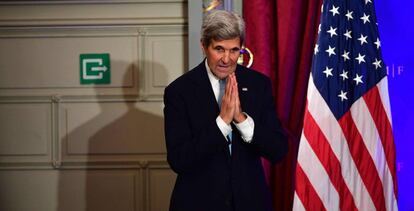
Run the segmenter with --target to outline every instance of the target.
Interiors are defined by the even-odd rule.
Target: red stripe
[[[337,158],[332,150],[328,141],[320,129],[318,125],[314,119],[311,115],[308,110],[306,110],[304,123],[304,134],[313,150],[317,156],[327,172],[332,183],[339,194],[340,210],[358,210],[356,206],[352,195],[346,184],[342,175],[341,167],[340,162]]]
[[[326,210],[320,198],[310,182],[308,178],[301,167],[299,163],[297,163],[296,170],[296,185],[295,189],[298,196],[306,210],[310,210],[319,211]]]
[[[352,156],[361,177],[370,195],[377,210],[386,210],[385,201],[383,193],[383,187],[379,176],[373,161],[354,122],[353,122],[350,111],[349,111],[338,121],[343,131],[349,147]]]
[[[397,198],[397,192],[396,167],[395,163],[396,159],[396,154],[394,141],[393,137],[391,124],[387,116],[386,111],[382,103],[379,92],[378,87],[375,87],[365,94],[364,98],[369,110],[372,117],[375,123],[385,152],[386,160],[392,176],[394,188],[394,193]]]

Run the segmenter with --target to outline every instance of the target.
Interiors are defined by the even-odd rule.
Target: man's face
[[[241,48],[240,43],[240,38],[234,38],[236,39],[224,40],[218,41],[212,40],[210,44],[207,48],[202,45],[203,50],[207,58],[208,64],[212,72],[217,78],[222,79],[226,78],[230,74],[234,72],[237,66],[237,61],[239,57]]]

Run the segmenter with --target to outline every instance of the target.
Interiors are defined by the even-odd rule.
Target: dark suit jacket
[[[232,146],[232,154],[230,155],[227,143],[216,123],[216,119],[219,114],[219,107],[216,101],[207,73],[204,61],[200,65],[178,78],[166,88],[164,96],[165,134],[167,150],[167,158],[171,167],[177,174],[177,178],[170,202],[170,211],[219,211],[223,210],[250,211],[267,211],[272,209],[271,195],[266,183],[260,157],[264,157],[272,162],[279,160],[287,153],[287,140],[280,123],[276,116],[270,80],[262,74],[242,66],[237,66],[236,73],[242,110],[252,117],[255,123],[254,135],[251,143],[244,143],[238,130],[233,125]]]

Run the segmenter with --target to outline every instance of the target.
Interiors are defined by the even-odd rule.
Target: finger
[[[238,85],[237,80],[235,74],[233,78],[235,84],[234,89],[236,101],[236,112],[241,112],[241,107],[239,93]]]
[[[233,89],[235,93],[235,97],[239,96],[238,95],[238,85],[236,79],[235,74],[232,74],[231,80],[232,80]]]
[[[236,91],[237,89],[236,94],[236,109],[237,113],[240,113],[242,111],[239,95],[237,88]]]
[[[232,95],[233,89],[232,81],[230,77],[227,77],[226,84],[226,86],[227,84],[229,88],[228,95],[228,96],[230,100]]]
[[[223,98],[224,101],[224,98],[229,98],[230,94],[230,84],[228,78],[224,79],[226,80],[225,88]]]
[[[232,86],[231,77],[227,77],[226,80],[226,88],[228,88],[228,95],[229,93],[230,95]]]
[[[234,73],[231,73],[229,76],[230,80],[231,78],[232,84],[234,81]]]
[[[239,98],[238,84],[236,82],[234,86],[235,93],[237,98]]]
[[[234,103],[235,106],[237,94],[237,86],[233,78],[232,79],[232,92],[231,99],[232,103]]]
[[[236,87],[237,83],[237,81],[235,79],[235,75],[233,72],[230,76],[231,84],[233,87],[234,89]]]
[[[234,74],[232,78],[234,85],[234,87],[238,93],[238,84],[236,78],[236,77]]]
[[[232,94],[233,90],[233,83],[230,76],[229,78],[228,76],[227,83],[229,87],[229,93],[228,94],[229,100],[231,100],[233,93]]]

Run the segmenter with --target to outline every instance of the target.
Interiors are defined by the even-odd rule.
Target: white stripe
[[[351,114],[358,129],[370,154],[373,159],[379,176],[383,185],[384,191],[384,196],[387,210],[395,210],[397,207],[397,202],[396,197],[394,194],[394,189],[391,171],[386,161],[386,157],[384,149],[380,140],[379,134],[374,121],[369,111],[365,101],[361,98],[352,106],[351,110]],[[385,98],[381,98],[382,102],[384,102]]]
[[[295,190],[294,197],[294,201],[292,211],[306,211],[305,207],[303,205]]]
[[[398,206],[396,197],[394,193],[394,189],[393,182],[391,174],[384,173],[384,179],[383,183],[384,191],[384,197],[386,202],[387,208],[388,211],[396,211],[398,210]],[[388,165],[386,168],[388,169]]]
[[[379,136],[378,132],[376,128],[375,123],[365,102],[363,98],[361,98],[355,102],[350,109],[352,118],[360,134],[369,153],[371,157],[374,161],[376,168],[378,172],[383,172],[386,160],[385,159],[385,154]],[[381,182],[383,178],[382,179],[380,175]]]
[[[380,96],[382,103],[383,104],[389,121],[392,127],[392,123],[391,112],[388,88],[388,82],[387,77],[384,77],[378,84],[377,82],[377,86],[379,90]]]
[[[374,121],[370,113],[366,103],[364,99],[361,98],[355,102],[351,108],[351,115],[358,130],[370,155],[373,160],[378,174],[383,185],[385,202],[387,210],[392,210],[394,200],[389,200],[390,196],[394,195],[392,178],[390,170],[387,164],[384,149],[380,140],[379,134]]]
[[[375,210],[374,204],[360,176],[348,147],[346,139],[340,126],[336,119],[331,112],[325,101],[314,85],[312,75],[309,80],[308,91],[308,109],[328,141],[341,166],[341,171],[346,184],[353,196],[356,206],[360,210]]]
[[[313,150],[309,144],[306,138],[303,133],[302,133],[298,155],[298,161],[304,172],[308,178],[313,187],[321,199],[322,202],[327,210],[339,210],[339,196],[337,191],[331,182],[328,174],[321,163]]]
[[[385,190],[384,194],[385,196],[385,200],[391,202],[389,206],[389,210],[398,210],[396,195],[394,194],[394,190],[392,174],[390,172],[388,164],[386,167],[388,169],[389,175],[388,173],[384,175],[384,179],[383,184]],[[384,106],[388,119],[388,120],[392,127],[392,119],[389,94],[388,89],[388,81],[387,77],[384,77],[377,85],[382,103]]]

